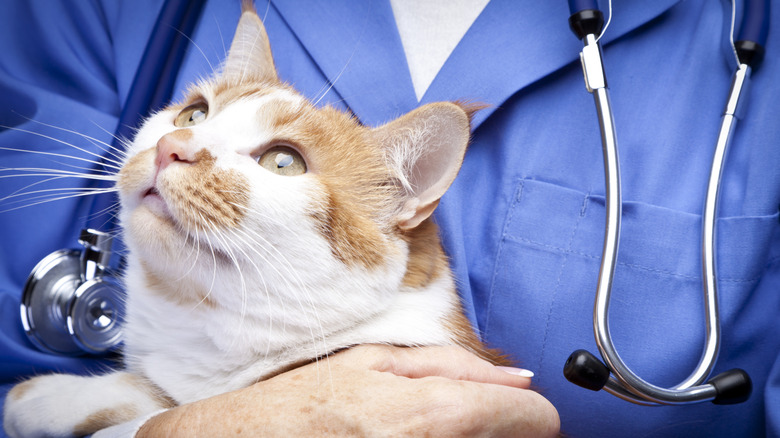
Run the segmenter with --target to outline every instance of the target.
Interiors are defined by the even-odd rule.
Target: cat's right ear
[[[228,55],[222,70],[222,78],[238,82],[250,79],[264,81],[279,82],[272,55],[268,36],[261,20],[257,14],[252,1],[243,1],[242,12]]]
[[[439,102],[423,106],[385,125],[373,130],[374,136],[383,147],[386,161],[395,171],[401,194],[394,220],[400,229],[408,230],[416,227],[431,215],[443,195],[455,178],[461,166],[470,136],[470,114],[461,106],[455,103]]]

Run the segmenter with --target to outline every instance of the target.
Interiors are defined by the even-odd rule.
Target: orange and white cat
[[[127,151],[127,157],[115,179],[121,202],[120,220],[129,254],[124,280],[128,292],[124,348],[125,370],[98,376],[47,375],[18,384],[7,396],[3,423],[10,436],[61,436],[85,434],[166,408],[234,390],[356,344],[381,343],[405,346],[457,344],[493,361],[499,358],[483,347],[464,316],[431,214],[460,169],[470,135],[468,111],[456,103],[431,103],[378,128],[365,127],[349,115],[331,108],[318,108],[278,79],[264,27],[253,9],[245,6],[224,67],[211,79],[192,87],[183,103],[166,108],[147,119]]]

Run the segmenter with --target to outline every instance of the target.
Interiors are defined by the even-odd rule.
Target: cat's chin
[[[165,219],[170,221],[174,221],[174,218],[165,200],[160,195],[156,188],[152,187],[145,192],[142,198],[141,206],[146,208],[153,214],[161,219]]]

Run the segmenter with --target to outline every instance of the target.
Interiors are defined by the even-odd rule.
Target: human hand
[[[541,395],[529,389],[530,379],[509,373],[457,347],[430,347],[408,348],[374,345],[362,345],[279,375],[246,388],[175,408],[150,419],[136,436],[229,436],[243,433],[252,436],[416,436],[420,435],[449,436],[534,437],[556,436],[560,427],[556,409]]]

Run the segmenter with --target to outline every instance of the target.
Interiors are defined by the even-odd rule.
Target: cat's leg
[[[15,386],[7,395],[3,415],[3,426],[10,437],[45,436],[83,436],[104,428],[129,421],[139,416],[151,413],[167,407],[171,407],[172,403],[144,378],[124,372],[116,372],[108,374],[95,376],[82,376],[55,374],[36,377]]]

